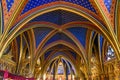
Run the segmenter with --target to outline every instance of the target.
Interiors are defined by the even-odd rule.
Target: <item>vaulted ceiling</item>
[[[120,2],[119,0],[1,0],[0,3],[1,20],[0,37],[0,46],[0,57],[7,55],[9,55],[7,53],[11,52],[12,58],[12,62],[13,60],[16,64],[16,73],[23,75],[24,74],[20,73],[24,68],[25,67],[29,67],[28,69],[36,76],[41,75],[46,72],[53,68],[55,64],[57,64],[61,63],[69,67],[69,69],[68,73],[73,71],[74,75],[79,73],[78,69],[81,67],[80,71],[86,75],[86,74],[88,74],[83,71],[88,69],[83,68],[82,64],[87,68],[91,67],[91,58],[96,57],[99,64],[102,68],[104,60],[104,59],[108,45],[112,46],[115,52],[116,57],[119,61],[120,57],[120,45],[118,44],[120,39],[119,32],[119,26],[114,23],[119,23],[120,19],[115,16],[119,16],[118,12],[119,8],[118,6]],[[105,71],[101,68],[100,68],[99,72],[100,71],[104,72]],[[40,70],[36,68],[42,68],[42,71]],[[35,69],[39,70],[38,72],[35,72]],[[22,69],[21,67],[22,64]]]

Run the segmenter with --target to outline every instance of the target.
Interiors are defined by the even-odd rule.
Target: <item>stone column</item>
[[[103,75],[100,75],[100,79],[103,80],[105,79],[105,75],[101,74]]]
[[[71,75],[71,80],[73,80],[72,76],[72,72]]]
[[[112,73],[109,73],[109,80],[114,80],[115,76],[114,73],[110,72]]]
[[[40,80],[43,80],[43,76],[42,77],[41,75]]]
[[[109,80],[109,75],[107,73],[104,78],[104,80]]]
[[[53,80],[55,80],[55,73],[56,75],[55,70],[55,66],[54,64],[53,73]]]
[[[53,71],[53,80],[55,80],[55,73]]]
[[[66,80],[68,80],[68,72],[67,74],[68,70],[68,67],[66,65]]]
[[[75,80],[80,80],[80,77],[75,77]]]
[[[115,80],[119,80],[119,74],[117,75],[115,75]]]
[[[91,74],[88,75],[88,80],[92,80]]]
[[[117,68],[114,72],[115,76],[115,80],[119,80],[120,72],[119,68],[118,70]]]

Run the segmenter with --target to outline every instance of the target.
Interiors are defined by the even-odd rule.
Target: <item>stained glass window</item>
[[[106,57],[107,61],[108,61],[115,57],[114,51],[112,47],[110,46],[108,46]]]
[[[61,62],[58,66],[58,74],[63,74],[64,72],[64,71],[62,63]]]

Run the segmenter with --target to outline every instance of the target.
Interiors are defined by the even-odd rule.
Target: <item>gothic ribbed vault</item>
[[[120,16],[119,12],[120,8],[120,0],[1,0],[0,3],[0,72],[0,76],[3,77],[4,71],[8,71],[9,74],[7,78],[15,79],[15,77],[11,77],[10,75],[16,76],[21,76],[25,78],[32,78],[40,80],[41,79],[45,80],[46,79],[53,80],[57,79],[62,80],[66,79],[67,80],[119,80],[120,75],[119,59],[120,61],[120,31],[119,33],[120,25]]]

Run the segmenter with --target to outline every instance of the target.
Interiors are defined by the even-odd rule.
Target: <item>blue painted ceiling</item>
[[[87,29],[82,27],[77,27],[75,28],[69,28],[68,31],[69,31],[79,40],[81,44],[85,47],[86,43],[86,39]]]
[[[60,25],[62,25],[69,22],[76,21],[89,21],[84,18],[73,13],[61,10],[57,10],[55,11],[54,11],[47,13],[35,18],[29,22],[45,21],[54,23]],[[87,29],[85,28],[80,27],[82,28],[71,28],[67,30],[69,31],[74,35],[76,35],[74,36],[78,38],[78,39],[85,48],[86,36],[86,35]],[[62,33],[58,33],[55,35],[50,39],[48,41],[46,44],[46,45],[54,41],[60,40],[64,40],[73,44],[74,44],[74,42],[64,34]],[[48,29],[47,31],[42,29],[36,29],[35,33],[36,39],[36,47],[38,46],[40,42],[43,38],[43,37],[47,36],[45,35],[49,33]]]
[[[51,50],[47,52],[44,54],[45,59],[50,55],[53,50]]]
[[[29,0],[29,1],[22,12],[22,14],[23,14],[28,11],[34,8],[48,3],[55,2],[57,0]]]
[[[37,17],[30,21],[30,22],[41,21],[45,21],[57,24],[58,25],[62,25],[69,22],[76,21],[89,21],[83,17],[73,13],[67,11],[61,10],[55,10],[57,11],[53,11],[42,15]]]
[[[112,0],[104,0],[104,3],[109,12],[110,12],[111,7],[112,3]]]
[[[43,39],[52,29],[48,28],[34,28],[34,31],[36,43],[36,47],[38,47],[38,46]]]
[[[76,55],[77,53],[69,50],[70,54],[76,59]]]
[[[56,34],[47,41],[45,45],[47,45],[55,41],[62,40],[66,41],[67,42],[71,43],[75,45],[75,44],[69,37],[62,33],[58,33]]]
[[[14,2],[14,0],[6,0],[7,4],[7,6],[8,12],[10,10]]]
[[[22,14],[23,14],[28,11],[36,7],[46,4],[57,1],[62,1],[60,0],[29,0],[29,1],[22,12]],[[67,2],[68,2],[82,6],[85,8],[86,8],[92,11],[93,12],[97,12],[95,10],[89,1],[90,0],[61,0]]]
[[[86,8],[92,11],[93,12],[97,12],[95,10],[89,1],[90,0],[63,0],[67,2],[68,2],[82,6],[85,8]]]
[[[77,21],[88,21],[87,19],[83,18],[83,17],[73,13],[67,11],[61,10],[58,10],[54,11],[44,14],[33,19],[29,22],[30,24],[30,22],[45,21],[53,23],[58,25],[62,25],[70,22]],[[71,28],[66,29],[73,34],[79,41],[82,45],[84,48],[86,44],[86,42],[87,28],[79,27],[75,26],[77,27]],[[37,48],[40,43],[51,30],[52,32],[52,29],[48,28],[44,28],[45,27],[41,28],[36,28],[32,29],[34,30],[36,45]],[[41,5],[50,3],[51,2],[60,1],[58,0],[29,0],[27,4],[22,12],[22,14],[23,14],[28,11],[36,7]],[[63,40],[71,43],[75,45],[76,45],[69,37],[62,33],[58,33],[56,34],[47,41],[45,45],[49,45],[48,44],[58,40]],[[63,1],[68,2],[82,6],[85,8],[86,8],[92,11],[92,12],[96,12],[95,10],[90,3],[89,0],[65,0]],[[111,4],[112,4],[112,0],[104,0],[104,2],[109,12],[110,12]],[[7,4],[8,12],[11,9],[12,5],[14,2],[14,0],[6,0]],[[104,40],[102,36],[100,36],[100,45],[101,51],[102,53],[103,40]],[[47,51],[49,52],[46,52],[44,56],[45,58],[49,56],[52,51]],[[69,51],[72,56],[76,59],[76,53],[72,51]],[[20,37],[18,36],[17,38],[18,48],[20,48]],[[94,43],[95,43],[97,47],[98,45],[98,35],[95,39]],[[61,52],[57,52],[56,55],[62,54],[61,53]],[[94,36],[95,32],[92,32],[93,36]],[[27,35],[28,37],[27,33],[24,33],[26,37]],[[58,47],[62,48],[62,47],[60,44]],[[29,42],[28,38],[27,39]],[[19,50],[18,53],[20,52]],[[23,44],[25,44],[24,42]]]
[[[61,1],[61,0],[29,0],[22,12],[22,14],[23,14],[28,11],[34,8],[45,4],[47,4],[52,2],[55,2],[55,1]],[[76,4],[88,9],[91,10],[91,11],[96,13],[96,11],[95,10],[91,3],[89,2],[89,0],[64,0],[65,2],[69,2],[74,4]],[[107,9],[108,9],[109,13],[111,8],[111,5],[112,5],[112,0],[104,0],[104,3]],[[7,3],[7,9],[8,9],[8,11],[10,10],[14,2],[14,0],[6,0],[6,3]],[[63,0],[62,0],[63,1]]]

